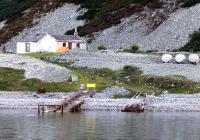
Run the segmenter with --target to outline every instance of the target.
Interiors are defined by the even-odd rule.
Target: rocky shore
[[[52,93],[47,93],[43,95],[39,95],[35,96],[37,94],[34,92],[9,92],[1,91],[0,94],[0,108],[11,109],[37,109],[39,103],[40,104],[49,104],[49,105],[53,104],[59,100],[63,98],[66,98],[73,94],[73,92],[67,93],[62,93],[58,92]]]
[[[84,98],[84,102],[81,107],[82,110],[91,110],[98,111],[96,110],[113,111],[121,111],[124,107],[129,106],[140,105],[144,105],[144,110],[147,111],[175,111],[196,112],[200,112],[200,94],[166,94],[159,96],[150,96],[150,95],[145,98],[140,98],[136,99],[132,98],[128,99],[127,98],[115,99],[110,96],[111,95],[115,95],[114,94],[115,90],[116,87],[112,87],[107,89],[102,92],[101,96],[97,96],[92,98]],[[0,108],[3,109],[37,109],[37,105],[40,104],[45,104],[52,105],[64,98],[67,98],[74,94],[74,92],[66,93],[58,93],[60,92],[48,93],[44,94],[35,96],[37,94],[33,92],[7,92],[1,91],[0,94]],[[104,91],[108,91],[108,89],[109,89],[110,93],[110,95],[104,95],[102,94],[109,94]],[[123,92],[119,93],[123,95]],[[123,91],[125,90],[120,90]],[[99,94],[98,92],[97,95]]]
[[[200,94],[168,94],[170,95],[165,95],[158,97],[149,97],[145,100],[146,106],[146,110],[155,111],[189,111],[200,112]]]

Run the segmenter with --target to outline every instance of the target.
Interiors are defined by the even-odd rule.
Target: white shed
[[[17,41],[16,49],[16,53],[27,53],[46,52],[58,52],[59,48],[63,47],[67,47],[70,50],[74,49],[78,49],[87,50],[87,44],[85,40],[77,35],[76,31],[74,35],[60,35],[44,34],[33,34],[24,36],[18,43]]]

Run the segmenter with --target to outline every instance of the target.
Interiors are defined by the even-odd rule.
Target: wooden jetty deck
[[[39,115],[42,110],[43,114],[45,112],[56,112],[61,111],[62,114],[64,111],[75,112],[79,111],[81,106],[84,102],[83,98],[88,97],[90,97],[97,91],[93,90],[89,90],[91,91],[79,91],[74,94],[68,98],[60,100],[54,104],[52,105],[38,104],[38,113]]]

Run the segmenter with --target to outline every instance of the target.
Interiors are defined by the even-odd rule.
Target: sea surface
[[[188,112],[179,112],[174,113],[170,112],[156,112],[134,113],[108,112],[92,112],[70,113],[64,113],[63,116],[59,113],[45,113],[43,116],[42,114],[38,116],[37,112],[30,111],[24,110],[0,110],[0,140],[200,140],[200,113]]]

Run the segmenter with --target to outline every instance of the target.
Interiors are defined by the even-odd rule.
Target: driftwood
[[[138,104],[136,105],[127,105],[120,111],[125,112],[144,112],[144,105]]]

